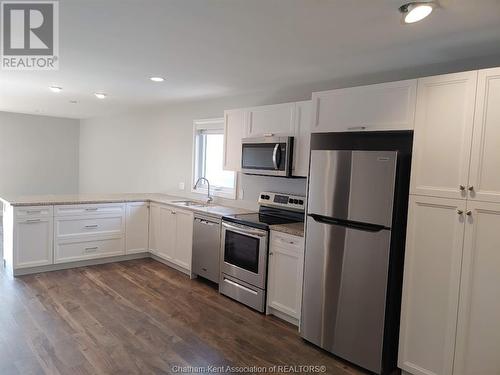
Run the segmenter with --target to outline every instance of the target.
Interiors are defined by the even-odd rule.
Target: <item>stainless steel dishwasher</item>
[[[192,260],[192,273],[219,284],[220,268],[219,258],[220,250],[220,240],[221,220],[213,217],[205,216],[199,214],[195,214],[194,221],[193,239]]]

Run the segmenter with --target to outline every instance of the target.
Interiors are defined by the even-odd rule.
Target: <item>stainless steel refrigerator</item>
[[[409,156],[412,136],[412,132],[377,132],[377,134],[357,133],[313,135],[311,151],[306,230],[306,242],[301,331],[302,337],[342,358],[378,374],[389,373],[395,369],[401,292],[402,266],[409,177]]]

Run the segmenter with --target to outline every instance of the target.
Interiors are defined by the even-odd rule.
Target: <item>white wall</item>
[[[0,112],[0,196],[63,193],[74,193],[78,192],[79,121],[70,119],[12,113]]]
[[[100,117],[81,121],[80,136],[80,192],[85,193],[114,192],[163,192],[191,196],[193,119],[222,117],[224,109],[252,105],[258,102],[262,97],[247,96],[238,98],[222,99],[137,111],[117,116]],[[243,188],[243,200],[225,202],[237,206],[255,208],[258,193],[263,190],[269,190],[305,194],[305,179],[287,179],[252,176],[240,176],[240,181]],[[185,190],[178,190],[179,181],[185,183]]]

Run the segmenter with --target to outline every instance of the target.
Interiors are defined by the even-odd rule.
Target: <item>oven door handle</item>
[[[272,159],[274,167],[276,170],[279,168],[279,164],[281,161],[281,156],[280,145],[281,144],[277,143],[274,148],[273,153]],[[280,154],[279,159],[278,156],[278,151]]]
[[[245,228],[241,228],[241,227],[229,224],[227,222],[223,222],[222,225],[225,229],[228,229],[235,232],[243,235],[256,236],[261,237],[265,237],[267,233],[263,231],[257,229]]]

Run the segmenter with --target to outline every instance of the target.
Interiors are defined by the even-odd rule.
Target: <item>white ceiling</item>
[[[380,72],[492,55],[500,55],[500,0],[440,0],[441,7],[422,22],[411,25],[401,25],[398,8],[404,1],[392,0],[99,0],[60,0],[60,71],[0,71],[0,110],[80,118],[91,117],[159,103],[226,96]],[[159,84],[149,81],[151,75],[165,76],[167,81]],[[64,90],[59,95],[48,91],[48,85],[62,86]],[[92,94],[98,90],[109,94],[107,100],[98,100]],[[77,100],[78,104],[71,104],[69,100]]]

